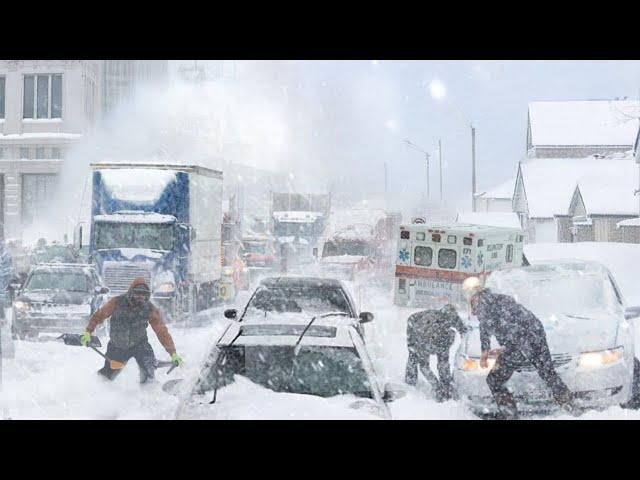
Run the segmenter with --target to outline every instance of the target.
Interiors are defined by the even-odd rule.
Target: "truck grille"
[[[134,279],[138,277],[144,278],[148,285],[150,285],[151,275],[150,270],[142,266],[131,264],[120,264],[116,265],[107,265],[104,269],[104,279],[106,284],[114,295],[126,292]]]

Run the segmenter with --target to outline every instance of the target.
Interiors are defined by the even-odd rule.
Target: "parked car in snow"
[[[79,331],[84,329],[91,314],[104,303],[109,292],[93,266],[84,264],[51,263],[37,265],[31,270],[24,284],[19,289],[13,302],[12,333],[17,338],[37,337],[39,333],[59,333]],[[103,323],[102,330],[107,327]]]
[[[625,302],[618,286],[609,271],[600,263],[575,260],[557,261],[496,271],[488,277],[486,286],[497,292],[510,295],[537,316],[544,325],[554,365],[559,375],[576,396],[576,404],[581,407],[601,409],[626,402],[631,398],[634,370],[638,365],[635,354],[633,325],[625,318]],[[472,331],[466,335],[455,357],[454,380],[460,396],[476,413],[491,413],[497,410],[486,381],[486,376],[497,359],[489,359],[489,368],[483,369],[479,367],[480,347],[479,329],[472,316]],[[508,384],[518,402],[518,409],[523,412],[549,411],[556,409],[549,390],[532,366],[525,365],[514,373]],[[498,347],[492,337],[492,348]]]
[[[372,320],[371,314],[363,314],[359,321],[343,311],[315,315],[262,309],[259,305],[256,313],[247,311],[243,321],[231,323],[210,353],[198,377],[187,386],[176,412],[177,419],[218,418],[375,418],[390,419],[391,415],[386,403],[403,395],[390,387],[385,390],[375,372],[364,342],[358,331],[359,324]]]
[[[350,291],[343,281],[331,278],[326,278],[287,276],[285,277],[269,277],[262,280],[252,295],[242,314],[238,317],[236,310],[228,310],[225,315],[229,314],[229,318],[237,318],[239,322],[244,320],[246,316],[262,311],[269,312],[273,315],[280,313],[300,313],[309,316],[331,312],[340,312],[353,319],[359,319],[364,315],[359,313]],[[364,337],[364,329],[358,325],[359,333]]]

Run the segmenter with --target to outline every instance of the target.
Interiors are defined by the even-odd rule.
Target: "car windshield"
[[[72,251],[68,248],[64,246],[50,246],[35,249],[33,252],[33,258],[36,263],[59,262],[66,263],[72,263],[76,260]]]
[[[249,253],[264,254],[266,251],[266,245],[261,243],[245,243],[244,245],[244,249],[245,253]]]
[[[310,223],[298,222],[275,222],[274,232],[278,237],[285,236],[296,236],[309,237],[315,235],[315,224],[311,222]]]
[[[77,272],[43,271],[39,271],[33,273],[26,283],[24,291],[53,290],[77,292],[89,292],[90,280],[86,274]]]
[[[612,284],[608,277],[593,273],[576,272],[571,274],[559,273],[553,276],[536,277],[535,275],[512,275],[501,278],[497,285],[490,281],[486,285],[495,290],[512,296],[530,310],[543,321],[559,315],[567,315],[578,318],[589,319],[620,314],[622,307],[620,300],[617,296]]]
[[[222,348],[220,354],[226,353],[225,360],[218,365],[217,372],[214,364],[201,378],[196,387],[196,394],[203,394],[214,389],[218,378],[218,389],[233,382],[234,375],[241,375],[253,382],[276,392],[281,392],[329,397],[345,394],[351,394],[359,397],[372,398],[372,387],[362,362],[354,348],[342,347],[333,347],[303,346],[296,357],[293,346],[249,346],[236,345]]]
[[[94,240],[96,249],[129,248],[137,248],[163,250],[171,250],[173,243],[173,224],[151,223],[97,222],[94,225]]]
[[[342,241],[338,242],[327,242],[324,247],[322,256],[324,257],[348,255],[359,256],[365,256],[369,254],[369,247],[367,242],[363,241]]]
[[[352,314],[348,301],[343,292],[340,288],[311,286],[305,287],[288,287],[260,288],[251,299],[247,311],[286,312],[299,312],[311,315],[332,312],[341,312]]]

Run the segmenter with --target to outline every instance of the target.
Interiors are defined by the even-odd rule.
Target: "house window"
[[[5,117],[5,77],[0,77],[0,119],[4,119]]]
[[[27,147],[20,147],[20,159],[29,159],[29,148]]]
[[[23,118],[28,119],[44,119],[61,118],[62,114],[62,74],[45,74],[43,75],[24,75],[24,82],[23,105]]]
[[[456,267],[457,259],[457,252],[452,249],[440,249],[438,253],[438,265],[440,268],[453,269]]]
[[[414,264],[421,266],[430,266],[432,262],[432,256],[433,252],[431,248],[422,246],[417,246],[414,251]]]
[[[507,263],[511,263],[513,260],[513,245],[508,245],[506,249],[506,261]]]

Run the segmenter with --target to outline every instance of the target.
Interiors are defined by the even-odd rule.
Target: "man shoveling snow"
[[[109,334],[110,340],[107,347],[106,357],[111,361],[106,360],[104,367],[97,372],[112,381],[120,373],[121,369],[114,369],[112,360],[125,363],[131,358],[135,358],[140,370],[140,383],[144,383],[154,380],[156,361],[153,350],[148,341],[146,330],[148,325],[152,327],[159,341],[170,355],[174,365],[178,366],[184,361],[177,353],[172,337],[162,319],[161,312],[150,301],[151,293],[149,287],[143,278],[135,278],[131,284],[127,293],[112,298],[92,315],[86,328],[80,339],[83,346],[89,346],[91,341],[91,334],[99,324],[111,317]]]

